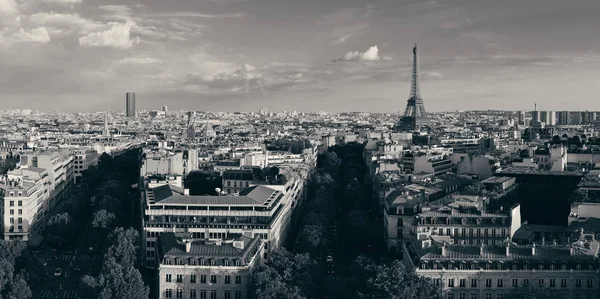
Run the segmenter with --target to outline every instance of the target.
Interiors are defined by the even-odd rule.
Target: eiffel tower
[[[409,131],[418,130],[421,126],[429,124],[429,120],[424,106],[424,102],[421,95],[419,80],[419,51],[416,39],[413,51],[413,61],[411,82],[409,98],[403,115],[400,120],[399,127],[404,130]]]

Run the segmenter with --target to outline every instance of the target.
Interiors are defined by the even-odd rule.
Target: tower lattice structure
[[[428,124],[427,114],[424,106],[424,102],[421,94],[419,78],[419,51],[416,39],[413,49],[413,60],[411,82],[409,97],[401,122],[402,125],[407,129],[413,130],[424,124]]]

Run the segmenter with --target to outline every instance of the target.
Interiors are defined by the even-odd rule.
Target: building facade
[[[157,243],[159,259],[158,274],[159,299],[179,298],[200,299],[244,299],[249,298],[249,288],[251,280],[251,269],[260,263],[264,245],[259,235],[251,232],[245,232],[240,235],[231,234],[222,239],[214,240],[196,240],[189,234],[163,233]]]
[[[0,178],[0,200],[2,211],[2,231],[4,240],[20,240],[27,241],[32,236],[41,230],[44,224],[43,220],[45,215],[48,210],[48,201],[51,191],[49,186],[51,179],[46,169],[34,167],[12,170]]]

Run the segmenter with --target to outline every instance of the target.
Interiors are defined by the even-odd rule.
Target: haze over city
[[[427,110],[485,109],[530,110],[537,101],[539,109],[554,110],[598,109],[594,96],[600,93],[599,76],[600,19],[597,15],[600,5],[597,0],[465,1],[323,1],[259,0],[163,1],[1,0],[0,5],[0,98],[3,108],[25,108],[68,112],[79,111],[122,110],[125,91],[137,92],[137,109],[155,109],[166,103],[170,108],[226,111],[255,110],[267,106],[272,111],[403,111],[408,94],[413,42],[418,37],[421,59],[421,87]]]

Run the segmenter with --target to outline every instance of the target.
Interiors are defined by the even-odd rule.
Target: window
[[[475,288],[476,286],[477,288],[477,279],[471,279],[471,287]]]
[[[553,288],[554,286],[555,288],[555,279],[550,279],[549,282],[549,287]]]
[[[223,278],[225,278],[224,281],[225,279],[225,284],[230,284],[231,282],[231,277],[228,275],[227,275]]]
[[[242,299],[242,291],[240,290],[236,290],[235,293],[235,299]]]
[[[196,283],[196,274],[191,274],[190,277],[190,283]]]
[[[181,299],[183,298],[183,290],[181,289],[177,289],[176,292],[176,298]]]
[[[459,287],[463,288],[466,287],[466,279],[459,279]]]
[[[562,288],[566,288],[567,286],[567,279],[561,279],[561,286]]]
[[[22,209],[18,209],[18,214],[21,215],[23,214],[23,210]]]
[[[207,299],[207,293],[205,289],[201,289],[200,292],[200,299]]]
[[[523,285],[529,285],[529,279],[524,279],[523,281]]]
[[[197,295],[196,293],[196,289],[190,289],[190,299],[194,299],[198,298],[195,296]]]
[[[171,274],[166,274],[166,278],[165,280],[166,282],[170,282],[172,281],[172,277]]]
[[[503,279],[498,279],[497,282],[497,287],[503,287]]]
[[[464,293],[460,293],[459,295],[459,299],[466,299],[466,297]]]
[[[235,277],[235,283],[237,284],[241,284],[242,277],[238,275]]]
[[[211,275],[210,280],[210,281],[212,284],[217,283],[217,276],[215,275]],[[212,294],[212,291],[211,292]]]
[[[513,287],[517,287],[518,285],[518,279],[512,279],[512,285]]]
[[[492,299],[492,294],[488,294],[490,293],[486,294],[485,295],[485,299]]]
[[[576,279],[576,287],[581,287],[582,283],[581,279]]]
[[[587,283],[587,287],[589,288],[593,288],[593,281],[592,279],[588,279]]]
[[[538,279],[538,284],[540,285],[544,285],[544,279]]]
[[[165,298],[172,298],[172,289],[166,289],[165,294]]]
[[[497,299],[502,299],[503,298],[503,294],[502,293],[498,293],[496,296]]]
[[[582,299],[582,298],[581,294],[576,294],[575,297],[575,299]]]
[[[10,215],[14,215],[14,210],[12,209],[10,209]]]
[[[13,207],[14,207],[14,201],[10,201],[10,206]]]
[[[475,293],[471,293],[470,298],[471,299],[477,299],[477,294]]]
[[[178,283],[182,283],[183,281],[183,275],[181,274],[177,274],[176,277],[176,282]]]
[[[492,279],[486,279],[486,287],[492,287]]]
[[[210,299],[217,299],[217,291],[215,290],[211,290],[210,293]]]
[[[448,293],[447,295],[447,299],[454,299],[454,294],[452,293]]]
[[[224,293],[224,299],[231,299],[231,291],[229,290],[225,290]]]
[[[448,279],[448,287],[454,287],[454,279]]]
[[[200,281],[201,283],[205,283],[207,282],[207,278],[206,275],[201,275],[200,277]]]

